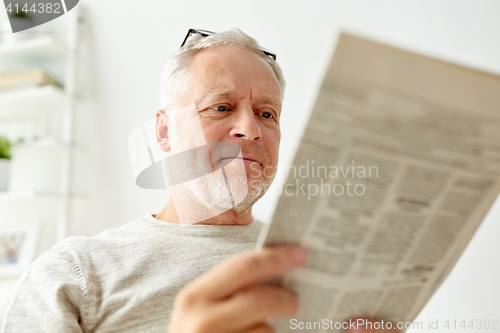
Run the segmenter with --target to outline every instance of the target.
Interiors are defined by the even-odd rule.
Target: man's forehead
[[[266,84],[279,84],[276,75],[271,66],[267,62],[252,51],[243,47],[218,46],[197,52],[191,61],[190,70],[197,78],[204,78],[208,79],[219,78],[229,78],[242,79],[255,81],[270,81]]]

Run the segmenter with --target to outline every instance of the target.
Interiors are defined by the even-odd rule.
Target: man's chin
[[[241,182],[234,182],[232,186],[231,186],[231,190],[235,206],[235,207],[242,206],[248,206],[250,207],[264,195],[268,188],[268,183],[264,180],[260,180],[249,177],[245,177],[245,183]],[[231,184],[231,180],[229,180],[230,184]]]
[[[178,185],[177,194],[184,198],[188,197],[192,198],[190,206],[199,205],[205,206],[212,211],[220,213],[225,210],[234,210],[240,212],[245,212],[251,209],[252,205],[262,197],[267,190],[269,181],[248,176],[245,174],[234,175],[225,177],[221,174],[218,175],[212,174],[210,178],[203,181],[199,179],[193,182]]]

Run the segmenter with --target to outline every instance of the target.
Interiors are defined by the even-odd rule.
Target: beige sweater
[[[263,223],[256,221],[246,226],[230,226],[198,225],[184,226],[159,220],[149,214],[117,229],[110,229],[94,237],[70,237],[40,256],[22,276],[0,310],[0,332],[166,332],[175,296],[180,288],[225,259],[240,251],[253,249]]]

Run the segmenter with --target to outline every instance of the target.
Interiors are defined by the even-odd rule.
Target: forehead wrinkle
[[[209,91],[199,98],[197,102],[200,103],[212,97],[217,96],[229,97],[232,93],[230,89],[214,89]]]

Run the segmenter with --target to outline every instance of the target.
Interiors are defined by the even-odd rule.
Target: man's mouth
[[[255,159],[253,158],[246,157],[242,157],[236,156],[238,157],[229,157],[220,159],[220,162],[225,161],[231,161],[235,159],[239,159],[244,161],[245,164],[258,164],[262,166],[262,164]]]

